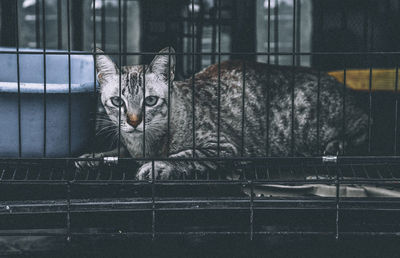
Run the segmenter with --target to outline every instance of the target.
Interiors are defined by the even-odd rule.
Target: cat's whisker
[[[102,124],[104,127],[106,126],[115,127],[119,127],[113,123],[104,123]]]
[[[117,128],[113,125],[107,125],[103,127],[97,130],[96,129],[96,133],[100,133],[104,131],[114,130]]]
[[[107,133],[109,132],[113,132],[115,131],[113,127],[110,126],[108,127],[103,128],[96,132],[96,136],[102,135]]]
[[[103,127],[103,128],[106,127],[117,127],[115,128],[119,127],[114,124],[114,123],[105,123]]]
[[[110,134],[110,131],[103,131],[100,133],[96,133],[96,137],[98,137],[102,136],[107,137],[108,134]]]
[[[98,118],[94,121],[99,121],[100,123],[100,121],[104,122],[108,122],[113,123],[113,121],[109,119],[103,118]]]
[[[99,126],[106,126],[110,125],[115,126],[117,127],[118,126],[114,124],[116,123],[105,121],[96,121],[96,124]]]
[[[109,147],[110,148],[112,147],[115,141],[115,139],[118,135],[118,134],[117,130],[113,129],[115,130],[108,130],[102,133],[102,137],[107,138],[111,137],[111,139],[109,139],[110,144]]]

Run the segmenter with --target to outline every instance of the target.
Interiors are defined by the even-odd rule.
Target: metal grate
[[[325,157],[321,158],[271,158],[237,161],[243,172],[239,178],[230,178],[228,172],[226,178],[213,178],[208,175],[200,174],[194,178],[167,181],[159,180],[135,181],[133,167],[136,160],[122,158],[117,165],[104,164],[98,169],[91,169],[77,172],[71,165],[72,159],[1,160],[0,200],[0,214],[2,218],[0,236],[3,240],[27,237],[33,241],[38,238],[50,243],[46,251],[65,249],[70,251],[89,252],[81,248],[83,243],[109,239],[104,246],[112,247],[112,243],[130,240],[136,248],[134,253],[142,253],[146,250],[137,246],[138,241],[150,241],[160,248],[160,244],[182,237],[188,247],[196,243],[201,238],[209,246],[216,242],[235,241],[247,251],[251,240],[260,252],[270,240],[291,241],[323,239],[327,241],[353,239],[359,241],[370,238],[382,240],[385,245],[389,243],[385,239],[397,239],[400,222],[399,195],[400,160],[396,157],[365,157],[361,158],[339,157],[335,159]],[[102,249],[101,245],[90,252],[95,253]],[[315,191],[303,191],[310,187]],[[367,194],[359,195],[361,189]],[[125,248],[126,252],[133,249]]]
[[[76,182],[85,181],[112,181],[126,183],[130,181],[139,182],[135,177],[135,170],[140,166],[138,162],[147,161],[167,160],[174,162],[196,160],[207,160],[216,161],[221,168],[221,173],[205,172],[196,172],[191,177],[185,176],[176,180],[158,180],[159,182],[170,181],[178,184],[190,181],[217,181],[226,182],[233,181],[234,184],[246,182],[252,180],[260,183],[265,182],[279,182],[283,183],[302,182],[315,182],[319,183],[328,182],[337,178],[345,182],[353,182],[357,183],[370,182],[375,183],[400,180],[400,159],[396,157],[345,157],[327,156],[325,157],[299,158],[197,158],[168,159],[124,158],[110,160],[101,158],[95,159],[91,158],[63,159],[54,158],[34,159],[0,159],[0,181],[4,183],[19,182],[27,184],[36,181],[50,183],[60,181],[72,181]],[[85,160],[97,161],[99,165],[94,168],[76,169],[74,161]],[[146,180],[141,183],[148,183]]]

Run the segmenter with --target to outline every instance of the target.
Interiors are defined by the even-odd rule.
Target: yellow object
[[[396,69],[372,69],[371,86],[371,91],[394,91],[396,84]],[[347,69],[346,72],[346,86],[352,89],[357,90],[364,91],[368,91],[370,86],[370,69]],[[328,72],[329,75],[332,76],[340,82],[344,84],[344,70],[334,71]],[[398,85],[399,89],[398,90],[400,93],[400,85]]]

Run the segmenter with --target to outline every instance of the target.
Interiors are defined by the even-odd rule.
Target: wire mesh
[[[168,77],[168,144],[170,143],[171,69],[171,55],[191,57],[192,107],[192,158],[181,159],[148,157],[146,147],[146,129],[143,125],[143,158],[124,158],[121,154],[121,106],[119,107],[118,142],[118,154],[114,163],[106,159],[95,157],[95,138],[93,137],[92,158],[72,158],[72,144],[71,55],[90,55],[96,60],[97,55],[118,55],[119,65],[126,64],[128,55],[153,56],[159,52],[128,51],[126,34],[127,28],[127,1],[118,0],[118,51],[108,51],[102,53],[96,52],[96,1],[93,1],[92,17],[93,23],[93,51],[75,51],[71,46],[71,2],[67,0],[67,50],[48,51],[46,44],[46,5],[44,1],[36,1],[35,9],[36,47],[43,49],[33,51],[20,49],[18,1],[16,1],[16,50],[0,50],[0,54],[16,54],[17,62],[18,108],[18,158],[0,158],[0,216],[15,217],[15,222],[0,230],[0,236],[64,236],[69,243],[74,237],[100,235],[117,236],[151,236],[152,241],[163,235],[243,235],[252,241],[259,235],[328,235],[338,239],[346,235],[399,236],[398,217],[400,210],[399,201],[400,157],[396,156],[321,156],[320,141],[321,128],[320,111],[321,69],[318,68],[318,82],[316,107],[317,119],[317,157],[273,157],[269,148],[270,114],[270,94],[267,94],[266,157],[253,158],[244,157],[246,105],[246,62],[241,63],[242,71],[241,157],[220,157],[221,119],[221,61],[223,56],[236,57],[267,56],[267,62],[279,64],[279,56],[291,56],[291,100],[290,149],[293,156],[296,142],[295,135],[295,72],[302,56],[310,56],[317,59],[329,56],[343,58],[342,143],[345,147],[347,59],[351,57],[392,57],[398,59],[399,51],[320,51],[302,52],[300,46],[300,7],[302,1],[293,0],[292,27],[292,52],[279,52],[279,21],[274,17],[273,43],[271,37],[271,0],[267,1],[268,40],[266,52],[249,51],[231,52],[222,52],[222,7],[226,1],[217,0],[211,52],[205,52],[196,46],[196,33],[195,0],[191,0],[188,6],[190,16],[186,21],[190,23],[191,33],[191,52],[179,51],[174,53],[168,48]],[[42,158],[22,158],[21,121],[20,55],[39,54],[43,55],[43,94],[44,137]],[[47,123],[46,60],[49,55],[68,55],[68,158],[47,158]],[[214,61],[217,53],[218,82],[217,87],[217,157],[200,158],[196,156],[195,78],[196,60],[208,54]],[[182,161],[214,161],[218,167],[218,173],[210,171],[200,171],[171,180],[160,180],[155,176],[154,167],[157,161],[177,162]],[[140,213],[137,224],[126,226],[124,230],[116,230],[122,225],[110,225],[105,229],[88,232],[79,228],[79,218],[86,218],[93,215],[125,216]],[[368,154],[372,153],[373,69],[372,61],[369,68],[368,107]],[[34,222],[40,224],[35,216],[57,216],[61,214],[60,222],[56,218],[50,228],[39,232],[30,230],[38,226],[27,223],[17,226],[28,216],[32,216]],[[394,119],[394,133],[393,154],[397,156],[398,132],[398,65],[396,65]],[[145,161],[152,163],[151,179],[145,180],[136,180],[136,169]],[[101,2],[101,47],[106,49],[106,1]],[[57,5],[58,48],[62,50],[61,15],[63,11],[60,0]],[[99,162],[99,167],[77,170],[73,163],[79,160]],[[197,219],[202,216],[215,215],[215,219],[194,225],[195,221],[186,218],[181,226],[178,222],[183,215]],[[216,218],[235,215],[238,222],[243,222],[241,226],[226,223]],[[146,66],[143,64],[143,99],[146,99]],[[97,90],[94,82],[93,93],[95,101],[94,111],[97,111]],[[279,17],[279,1],[275,0],[274,16]],[[121,97],[122,69],[119,69],[119,97]],[[222,193],[215,188],[233,187]],[[362,213],[369,214],[359,220],[355,218]],[[269,92],[270,74],[268,70],[267,92]],[[308,214],[315,220],[311,222],[304,218]],[[143,104],[143,121],[146,121],[146,112]],[[97,77],[94,60],[94,81]],[[378,219],[390,217],[391,222]],[[343,11],[344,25],[347,18]],[[101,223],[92,226],[102,228]],[[373,225],[365,229],[364,224]],[[97,131],[94,123],[93,134]],[[39,188],[47,190],[35,192]],[[266,218],[274,218],[269,223]]]

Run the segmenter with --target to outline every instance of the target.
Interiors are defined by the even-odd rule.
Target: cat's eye
[[[111,100],[112,104],[117,107],[122,107],[124,104],[124,100],[123,102],[122,98],[118,97],[112,97]]]
[[[156,96],[150,96],[146,97],[144,102],[146,106],[154,106],[157,102],[159,98]]]

